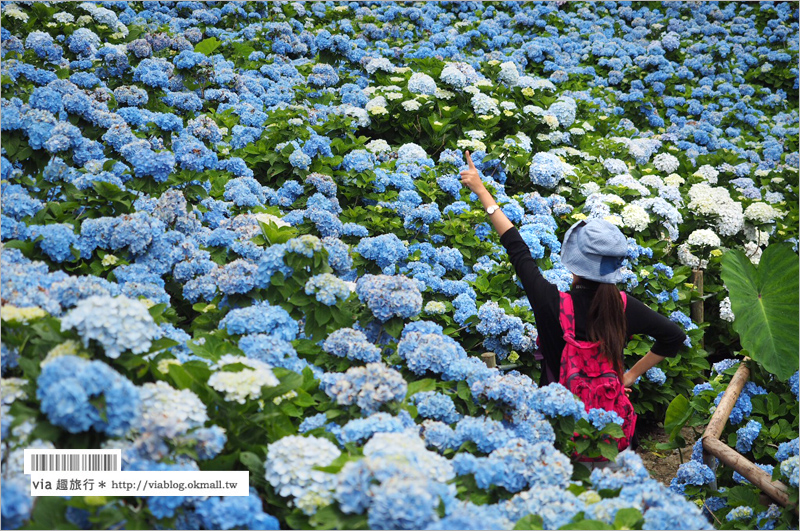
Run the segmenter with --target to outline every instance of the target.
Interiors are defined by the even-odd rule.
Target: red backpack
[[[566,344],[562,353],[559,382],[582,400],[588,413],[591,408],[600,408],[618,413],[624,421],[622,428],[625,436],[618,440],[618,450],[623,450],[628,447],[633,436],[637,417],[630,401],[624,391],[623,385],[610,360],[600,353],[599,343],[580,341],[575,338],[575,323],[573,302],[569,293],[560,293],[561,300],[559,317]],[[581,458],[582,461],[605,461],[605,458]],[[624,311],[627,301],[626,293],[620,292],[622,298]]]

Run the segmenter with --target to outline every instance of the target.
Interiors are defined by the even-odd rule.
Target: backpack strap
[[[575,335],[574,312],[574,307],[572,299],[569,293],[559,292],[560,298],[560,302],[559,321],[565,338],[570,337],[574,339]]]
[[[622,297],[623,308],[623,312],[625,312],[627,305],[627,296],[626,292],[622,291],[620,291],[621,299]]]

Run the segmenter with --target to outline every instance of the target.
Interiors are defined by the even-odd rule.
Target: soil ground
[[[660,425],[654,427],[646,434],[640,436],[640,446],[636,451],[653,478],[667,486],[676,475],[678,467],[690,459],[693,445],[702,433],[702,426],[696,428],[700,434],[696,437],[692,428],[684,427],[681,433],[686,442],[684,448],[671,450],[660,450],[655,447],[659,443],[669,443],[669,436]]]

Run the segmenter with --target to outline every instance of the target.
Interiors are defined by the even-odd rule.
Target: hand
[[[635,377],[628,371],[623,375],[622,382],[623,386],[626,388],[626,392],[635,384],[637,377]]]
[[[469,151],[465,151],[465,157],[468,165],[468,169],[460,172],[461,182],[473,192],[477,194],[485,190],[485,187],[471,158]]]

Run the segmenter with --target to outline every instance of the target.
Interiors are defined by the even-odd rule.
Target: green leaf
[[[212,54],[222,43],[221,41],[214,37],[212,37],[199,42],[195,47],[195,52],[204,54],[208,56]]]
[[[436,386],[436,380],[428,378],[427,379],[417,380],[413,381],[408,384],[407,397],[420,392],[433,391]]]
[[[402,330],[404,326],[404,322],[402,318],[398,317],[394,317],[389,320],[383,325],[386,332],[391,336],[395,338],[399,338]]]
[[[601,430],[600,434],[606,434],[614,438],[620,438],[624,437],[624,433],[621,426],[615,423],[610,422]]]
[[[754,489],[754,486],[738,486],[727,489],[724,495],[726,495],[728,500],[728,504],[733,507],[740,506],[744,506],[755,507],[759,502],[758,496]]]
[[[557,529],[564,530],[610,530],[615,528],[603,522],[596,520],[580,520],[580,521],[568,524],[567,524]]]
[[[674,439],[679,433],[691,416],[691,410],[688,399],[681,395],[677,395],[668,406],[664,423],[664,430],[670,434],[670,440]]]
[[[617,443],[612,441],[613,442],[607,442],[603,441],[598,444],[600,451],[601,455],[607,459],[611,461],[615,460],[619,452]]]
[[[531,514],[521,518],[516,524],[513,529],[516,530],[540,530],[544,529],[543,525],[543,520],[541,516],[535,514]]]
[[[640,529],[643,522],[643,515],[638,509],[632,508],[624,508],[618,510],[615,516],[614,523],[614,528],[619,529]]]
[[[722,258],[722,278],[729,291],[732,309],[736,317],[732,326],[740,336],[742,346],[750,353],[750,357],[784,382],[798,370],[798,325],[799,287],[798,276],[800,269],[797,256],[788,244],[772,244],[764,251],[757,270],[743,252],[736,250],[728,250]]]
[[[258,477],[264,476],[264,459],[259,457],[258,455],[252,452],[241,452],[239,456],[240,462],[253,474]]]

